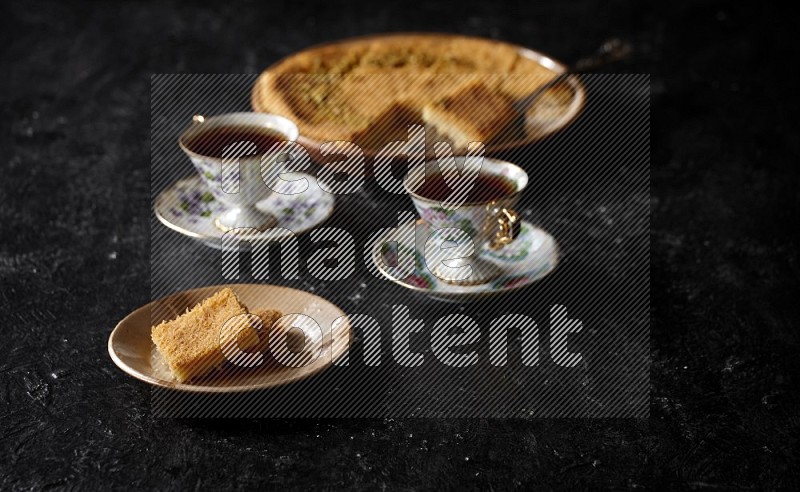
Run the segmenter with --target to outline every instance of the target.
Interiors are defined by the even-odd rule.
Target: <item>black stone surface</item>
[[[5,339],[0,354],[0,488],[228,488],[260,485],[278,488],[467,488],[502,490],[516,488],[787,488],[797,483],[798,396],[797,385],[800,182],[793,79],[785,64],[796,57],[791,17],[763,3],[749,6],[710,1],[660,4],[582,1],[578,2],[489,2],[346,5],[249,2],[217,2],[191,6],[174,3],[4,3],[0,11],[3,21],[0,160],[0,320]],[[312,44],[365,33],[414,30],[459,32],[505,39],[573,61],[613,34],[633,40],[638,57],[616,70],[652,73],[651,417],[639,420],[156,420],[149,415],[150,389],[122,374],[107,357],[106,338],[118,319],[149,300],[149,85],[152,72],[256,72],[278,58]]]

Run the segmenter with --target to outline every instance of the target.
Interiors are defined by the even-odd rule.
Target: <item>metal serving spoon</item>
[[[567,81],[572,75],[594,71],[602,67],[628,58],[633,53],[633,47],[629,42],[618,38],[613,38],[604,42],[594,54],[581,58],[574,63],[568,66],[566,71],[546,83],[530,94],[515,103],[515,109],[521,114],[526,114],[532,105],[546,92],[550,89],[558,85]]]

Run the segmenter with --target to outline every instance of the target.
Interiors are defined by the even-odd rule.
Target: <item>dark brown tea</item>
[[[515,184],[505,177],[486,174],[479,174],[476,178],[465,202],[486,202],[495,200],[506,197],[514,193],[516,189]],[[443,201],[452,198],[453,190],[447,183],[444,177],[440,172],[427,176],[422,186],[417,189],[416,193],[422,197],[437,201]],[[458,180],[466,178],[458,178],[455,184],[457,189],[461,189]]]
[[[262,155],[269,151],[274,145],[285,140],[284,136],[269,129],[255,126],[237,125],[225,125],[202,130],[184,140],[183,145],[194,153],[209,157],[222,158],[225,152],[227,156],[236,155]],[[255,151],[251,150],[252,145],[247,142],[255,144]]]

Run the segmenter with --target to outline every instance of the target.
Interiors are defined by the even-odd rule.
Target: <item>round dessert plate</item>
[[[135,310],[118,323],[108,339],[108,351],[115,364],[126,373],[151,385],[175,390],[208,393],[233,393],[264,389],[284,385],[318,374],[347,353],[352,339],[352,329],[346,314],[335,305],[320,297],[303,291],[278,286],[258,284],[235,284],[214,286],[180,292],[152,302]],[[311,352],[308,359],[314,361],[302,367],[288,367],[277,362],[268,354],[264,354],[263,364],[253,368],[241,368],[229,364],[195,381],[180,383],[173,377],[165,361],[156,348],[151,338],[151,326],[164,320],[173,319],[225,287],[233,289],[243,304],[251,309],[262,308],[278,309],[285,314],[304,314],[311,318],[319,325],[322,335],[321,340],[311,337],[313,330],[306,331],[302,351],[313,351],[319,355],[314,358]],[[289,339],[297,330],[293,329],[287,336],[287,343],[292,343]]]
[[[405,252],[414,256],[416,269],[412,275],[402,279],[396,279],[389,273],[387,265],[395,265],[398,249],[404,247],[395,237],[399,229],[389,231],[376,241],[372,257],[374,264],[383,275],[392,281],[410,290],[422,293],[439,300],[454,302],[472,301],[489,296],[502,294],[525,287],[545,277],[555,269],[559,262],[559,248],[552,235],[526,221],[522,221],[520,235],[510,244],[497,251],[483,249],[482,258],[496,265],[501,271],[500,276],[492,281],[475,285],[456,285],[445,282],[433,275],[427,267],[422,252],[429,234],[429,226],[419,219],[416,223],[416,246],[414,250]]]
[[[164,225],[184,235],[198,240],[211,247],[220,249],[223,231],[214,225],[214,218],[228,208],[215,199],[198,175],[178,181],[161,193],[155,200],[154,209],[155,215]],[[333,195],[322,190],[317,183],[316,179],[306,173],[293,173],[294,178],[305,178],[308,184],[306,190],[295,194],[282,194],[274,193],[256,205],[258,209],[270,213],[276,217],[278,221],[275,228],[283,228],[295,234],[301,234],[323,223],[333,212],[335,199]],[[281,231],[269,230],[261,234],[257,234],[247,237],[254,240],[281,240]],[[298,191],[307,186],[299,180],[290,183],[286,193],[291,193],[294,186]]]

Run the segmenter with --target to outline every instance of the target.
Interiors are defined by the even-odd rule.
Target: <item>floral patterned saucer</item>
[[[545,277],[555,269],[559,262],[559,248],[552,235],[526,221],[522,221],[520,235],[510,244],[497,251],[484,249],[481,257],[499,267],[502,273],[498,278],[486,283],[474,285],[456,285],[447,283],[434,276],[426,266],[422,252],[429,234],[429,226],[420,219],[416,223],[416,248],[412,251],[405,251],[414,256],[416,268],[413,274],[403,279],[396,279],[390,275],[387,266],[397,264],[398,247],[405,247],[396,240],[397,230],[392,230],[379,237],[374,246],[372,258],[377,269],[390,280],[402,286],[415,291],[424,293],[439,300],[454,302],[472,301],[483,297],[500,294],[527,286]]]
[[[198,175],[177,182],[162,192],[155,201],[154,209],[156,217],[166,226],[182,234],[199,240],[210,247],[220,249],[223,232],[214,225],[214,217],[228,208],[215,199]],[[309,187],[304,191],[298,192],[306,185],[301,181],[292,181],[287,188],[287,193],[291,193],[294,188],[297,194],[282,194],[274,193],[256,205],[258,209],[270,213],[276,217],[278,221],[275,227],[287,229],[296,234],[304,233],[325,221],[332,213],[334,206],[334,196],[323,191],[312,176],[302,173],[293,173],[294,178],[306,178]],[[266,231],[264,238],[270,240],[280,239],[280,235],[276,235],[274,231]]]

